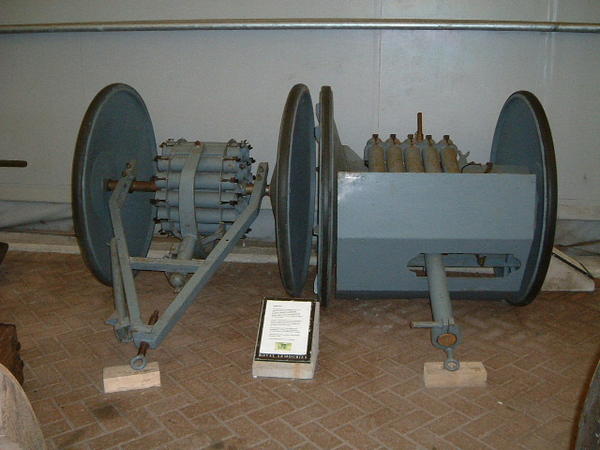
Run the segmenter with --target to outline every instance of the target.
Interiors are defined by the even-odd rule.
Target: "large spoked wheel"
[[[140,95],[131,87],[124,84],[112,84],[101,90],[91,103],[83,119],[77,140],[72,170],[72,202],[74,227],[84,260],[97,279],[107,285],[112,285],[110,246],[113,233],[109,209],[109,200],[111,193],[107,189],[107,180],[119,180],[128,162],[136,160],[136,179],[147,181],[155,174],[156,143],[152,124],[146,107]],[[151,242],[154,226],[154,207],[149,203],[155,194],[136,192],[129,195],[122,212],[122,217],[130,256],[146,256]]]
[[[312,242],[314,215],[314,205],[316,178],[316,149],[314,131],[314,114],[310,93],[306,85],[298,84],[291,89],[287,99],[282,117],[279,136],[277,160],[270,187],[270,193],[275,221],[277,248],[280,274],[283,285],[289,295],[296,297],[300,295],[307,281]]]
[[[336,128],[334,118],[333,95],[330,86],[323,86],[320,93],[319,110],[319,120],[321,131],[319,143],[319,197],[318,220],[318,253],[317,268],[318,276],[317,293],[322,305],[327,307],[328,301],[334,297],[335,291],[336,215],[336,209],[337,185],[335,163]]]
[[[505,299],[511,304],[521,306],[529,304],[538,294],[544,281],[552,254],[556,220],[557,198],[557,176],[553,140],[546,115],[539,101],[531,92],[520,91],[511,95],[503,106],[497,123],[492,144],[491,161],[496,164],[526,166],[531,173],[536,175],[536,203],[534,236],[529,256],[523,267],[525,271],[520,289],[516,294]]]

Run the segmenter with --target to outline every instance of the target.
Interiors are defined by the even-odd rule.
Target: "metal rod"
[[[415,139],[416,137],[417,142],[421,142],[424,140],[423,127],[423,116],[422,112],[418,112],[417,115],[417,130],[415,134]]]
[[[129,325],[129,317],[125,297],[124,289],[121,274],[121,268],[119,263],[118,246],[116,238],[112,237],[110,245],[111,251],[112,274],[113,290],[115,307],[118,317],[118,323],[116,328],[119,328],[123,326]]]
[[[541,32],[600,33],[600,23],[529,21],[461,20],[418,19],[358,18],[324,18],[312,19],[306,18],[288,19],[275,18],[271,19],[214,19],[122,21],[12,24],[0,25],[0,34],[70,32],[142,31],[212,30],[295,30],[312,29],[335,30],[454,30],[477,31],[518,31]]]
[[[147,342],[141,342],[138,349],[137,355],[133,357],[130,361],[130,366],[135,370],[141,370],[145,368],[147,364],[147,360],[146,355],[151,345]],[[159,315],[159,311],[155,309],[148,322],[148,326],[153,326],[158,321]]]
[[[130,192],[155,192],[159,189],[156,184],[154,180],[149,181],[133,181],[132,186],[131,184]],[[119,180],[109,179],[106,184],[106,189],[113,192],[116,187]]]
[[[134,342],[149,342],[152,348],[156,348],[162,341],[196,298],[206,284],[224,261],[227,255],[245,233],[249,226],[255,219],[258,214],[266,186],[268,166],[265,162],[258,165],[255,187],[248,205],[239,217],[207,257],[204,264],[195,272],[164,312],[162,316],[150,332],[134,333]]]
[[[425,254],[425,262],[430,294],[430,300],[433,318],[435,322],[446,325],[453,320],[451,301],[448,290],[446,275],[441,254]]]
[[[130,257],[130,264],[133,270],[138,270],[172,272],[178,272],[193,273],[206,262],[202,260],[182,260],[163,258]]]
[[[125,202],[130,188],[135,177],[136,167],[136,161],[132,160],[128,164],[123,177],[118,182],[109,200],[109,210],[113,228],[114,240],[121,271],[121,281],[126,298],[129,318],[131,325],[136,329],[143,328],[140,316],[140,312],[137,294],[135,286],[133,273],[129,263],[129,252],[122,220],[121,209]]]

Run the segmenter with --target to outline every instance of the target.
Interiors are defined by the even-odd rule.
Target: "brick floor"
[[[276,265],[227,265],[221,269],[160,348],[148,354],[161,364],[162,388],[104,395],[101,390],[103,366],[125,364],[134,352],[132,345],[117,343],[110,327],[103,325],[112,308],[112,290],[94,280],[78,256],[10,252],[0,269],[0,321],[17,323],[25,367],[25,388],[41,423],[49,448],[91,449],[280,448],[431,448],[565,449],[570,447],[585,390],[600,349],[600,294],[543,294],[529,307],[518,308],[491,301],[455,301],[455,316],[464,329],[465,341],[458,354],[459,358],[484,361],[490,379],[487,388],[425,390],[421,374],[423,362],[441,359],[442,353],[431,346],[427,330],[409,330],[409,320],[430,320],[429,304],[426,300],[338,301],[322,312],[320,363],[315,381],[252,379],[251,360],[262,296],[283,296]],[[155,308],[164,309],[172,294],[162,274],[142,272],[137,278],[145,317]]]

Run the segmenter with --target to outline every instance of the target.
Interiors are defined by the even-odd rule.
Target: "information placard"
[[[263,299],[260,324],[254,358],[255,361],[309,364],[313,362],[316,355],[314,332],[318,333],[318,328],[315,324],[318,319],[318,301],[311,299]],[[317,310],[317,319],[314,315]]]

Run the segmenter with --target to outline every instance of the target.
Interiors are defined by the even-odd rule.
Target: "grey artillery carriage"
[[[283,285],[290,296],[299,296],[306,285],[313,237],[317,237],[317,275],[315,291],[323,307],[334,297],[367,298],[431,298],[433,321],[412,323],[417,327],[431,328],[432,344],[446,352],[445,369],[453,371],[461,366],[455,352],[463,337],[453,316],[450,298],[503,299],[514,305],[526,305],[535,298],[545,277],[551,255],[556,217],[556,171],[551,133],[541,103],[530,93],[521,91],[511,95],[500,112],[488,164],[471,163],[447,134],[436,143],[431,136],[423,136],[422,115],[418,116],[417,132],[400,141],[395,133],[384,142],[375,134],[366,144],[364,158],[342,143],[335,121],[332,88],[321,88],[315,127],[313,104],[307,86],[295,85],[289,93],[281,121],[276,165],[271,183],[267,185],[268,165],[260,162],[253,176],[249,143],[167,140],[157,155],[154,133],[146,107],[138,93],[128,85],[116,84],[104,88],[92,102],[84,118],[77,143],[73,169],[73,200],[75,228],[85,261],[95,277],[114,288],[115,313],[109,320],[121,341],[133,341],[139,350],[131,363],[133,368],[145,367],[145,351],[159,345],[255,219],[264,195],[270,195],[273,206],[279,266]],[[154,314],[148,324],[142,321],[134,279],[136,270],[164,271],[177,295],[161,315]],[[156,222],[163,231],[180,239],[177,249],[164,258],[146,258]]]

